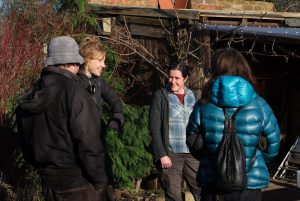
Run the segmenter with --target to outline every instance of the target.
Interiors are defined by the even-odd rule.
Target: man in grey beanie
[[[26,159],[34,165],[41,177],[43,190],[46,201],[55,201],[59,200],[64,201],[106,201],[105,190],[107,183],[107,177],[105,171],[104,154],[103,145],[100,139],[100,119],[98,115],[98,109],[87,90],[84,88],[76,74],[79,69],[79,65],[83,63],[83,59],[80,55],[78,46],[76,42],[73,38],[66,36],[60,36],[52,39],[48,45],[48,54],[45,61],[46,67],[42,70],[41,77],[31,89],[22,99],[17,109],[17,117],[18,131],[21,135],[22,150]]]

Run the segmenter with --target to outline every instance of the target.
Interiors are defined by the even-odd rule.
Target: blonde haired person
[[[84,62],[81,66],[79,71],[77,74],[82,81],[85,87],[89,92],[98,107],[99,113],[99,118],[103,117],[102,116],[102,105],[105,101],[110,107],[110,118],[108,121],[108,127],[114,129],[118,129],[122,126],[124,121],[124,117],[122,111],[122,106],[120,98],[118,96],[105,80],[101,77],[102,72],[106,66],[105,64],[106,54],[105,50],[99,40],[96,36],[87,36],[82,39],[80,43],[80,54],[84,57]],[[107,148],[106,150],[106,161],[105,163],[110,185],[108,186],[107,191],[108,200],[115,200],[115,197],[112,188],[113,183],[111,163],[109,158]],[[101,121],[101,131],[102,141],[106,148],[105,136],[106,128],[104,121]]]

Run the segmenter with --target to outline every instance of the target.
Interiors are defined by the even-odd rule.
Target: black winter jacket
[[[91,76],[93,77],[89,78],[80,70],[77,74],[83,83],[84,87],[89,91],[97,105],[100,112],[100,118],[102,115],[102,106],[104,102],[108,103],[109,107],[110,107],[111,119],[112,119],[116,120],[119,124],[121,127],[124,122],[124,118],[122,110],[122,104],[120,98],[103,78],[104,77],[97,77]]]
[[[91,183],[97,188],[104,187],[107,183],[107,177],[105,172],[105,168],[103,144],[100,139],[100,119],[98,118],[99,112],[96,105],[90,95],[82,85],[79,78],[68,71],[56,67],[48,66],[41,72],[41,78],[29,92],[25,95],[17,109],[18,132],[22,135],[22,146],[26,157],[38,170],[41,176],[43,183],[48,187],[60,190],[72,188],[89,183]]]

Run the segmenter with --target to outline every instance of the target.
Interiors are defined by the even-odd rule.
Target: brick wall
[[[268,3],[268,2],[248,0],[249,1],[243,0],[190,0],[189,4],[191,9],[208,10],[215,10],[238,11],[274,11],[274,4],[272,3]],[[106,5],[126,6],[141,7],[145,7],[158,8],[158,0],[89,0],[89,2],[94,3],[98,3]]]
[[[222,10],[243,11],[274,11],[274,4],[272,3],[265,2],[259,1],[255,1],[235,0],[191,0],[191,8],[193,9],[206,10]]]
[[[126,6],[139,7],[145,7],[158,8],[158,1],[156,0],[88,0],[88,2],[93,3],[98,3],[106,5]]]

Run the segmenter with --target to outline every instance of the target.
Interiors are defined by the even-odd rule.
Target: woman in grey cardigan
[[[187,66],[182,63],[177,63],[169,67],[168,72],[168,85],[156,91],[154,94],[150,109],[149,125],[152,138],[153,157],[159,173],[159,177],[162,187],[165,192],[165,197],[166,201],[182,201],[181,190],[182,178],[185,180],[196,201],[200,201],[200,192],[196,180],[196,175],[199,165],[199,161],[190,154],[189,149],[186,144],[186,127],[195,102],[195,97],[192,91],[185,86],[189,74]]]

